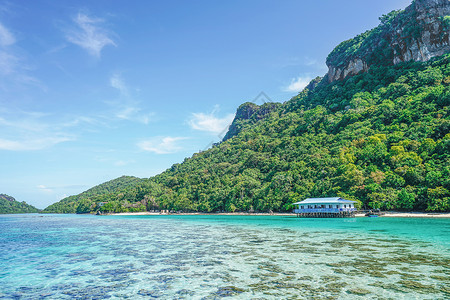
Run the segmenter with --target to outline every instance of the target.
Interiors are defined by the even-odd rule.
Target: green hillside
[[[0,194],[0,214],[26,213],[36,213],[40,211],[36,208],[30,205],[25,202],[19,202],[17,201],[12,197],[5,194]]]
[[[67,198],[49,207],[44,211],[59,212],[117,211],[164,209],[176,211],[200,211],[207,212],[230,211],[288,211],[292,209],[292,203],[310,197],[340,196],[358,201],[361,207],[392,210],[450,211],[450,55],[445,54],[425,62],[407,62],[370,65],[367,71],[339,80],[331,81],[328,77],[316,78],[297,96],[282,104],[269,103],[259,106],[252,103],[245,103],[239,107],[234,121],[223,142],[206,151],[198,153],[151,179],[136,179],[111,189],[89,194],[85,193]],[[109,202],[100,208],[98,202]],[[389,18],[402,15],[397,12]],[[334,50],[340,56],[342,51]],[[91,190],[100,189],[101,185]]]
[[[122,177],[109,181],[94,187],[78,195],[72,196],[62,199],[62,200],[47,207],[43,212],[50,213],[87,213],[91,211],[95,211],[101,209],[97,205],[102,202],[108,202],[112,194],[117,194],[131,186],[135,186],[144,180],[131,176],[122,176]],[[127,201],[136,202],[136,195],[132,199],[124,198],[120,198],[122,201],[121,205],[125,206]]]

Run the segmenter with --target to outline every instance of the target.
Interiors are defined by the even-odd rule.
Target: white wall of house
[[[315,209],[324,208],[328,209],[331,208],[335,209],[346,208],[354,208],[354,204],[353,203],[341,204],[320,203],[316,203],[318,204],[306,204],[298,205],[298,209]]]

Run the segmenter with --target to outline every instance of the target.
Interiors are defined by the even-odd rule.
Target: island
[[[122,177],[106,182],[77,195],[67,197],[45,209],[49,213],[114,213],[152,211],[218,213],[229,212],[293,212],[294,204],[307,198],[339,197],[353,201],[357,209],[372,210],[437,213],[450,211],[450,43],[450,0],[416,0],[403,10],[396,10],[380,17],[380,25],[340,44],[325,58],[329,70],[324,76],[313,79],[300,93],[283,103],[274,103],[262,96],[239,106],[234,119],[223,140],[150,178]]]
[[[4,194],[0,194],[0,214],[5,214],[26,213],[37,213],[40,211],[37,208],[24,202],[25,201],[21,202],[18,201],[14,198],[8,195]]]

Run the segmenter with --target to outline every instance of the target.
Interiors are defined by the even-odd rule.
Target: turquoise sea
[[[0,216],[0,299],[198,299],[218,299],[226,297],[237,299],[450,299],[450,219],[388,218],[308,219],[285,216],[99,216],[77,215],[4,215]]]

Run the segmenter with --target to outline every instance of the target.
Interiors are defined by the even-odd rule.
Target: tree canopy
[[[26,213],[35,213],[39,212],[39,210],[33,206],[30,205],[25,202],[21,202],[17,201],[12,197],[5,194],[0,194],[0,214]]]

